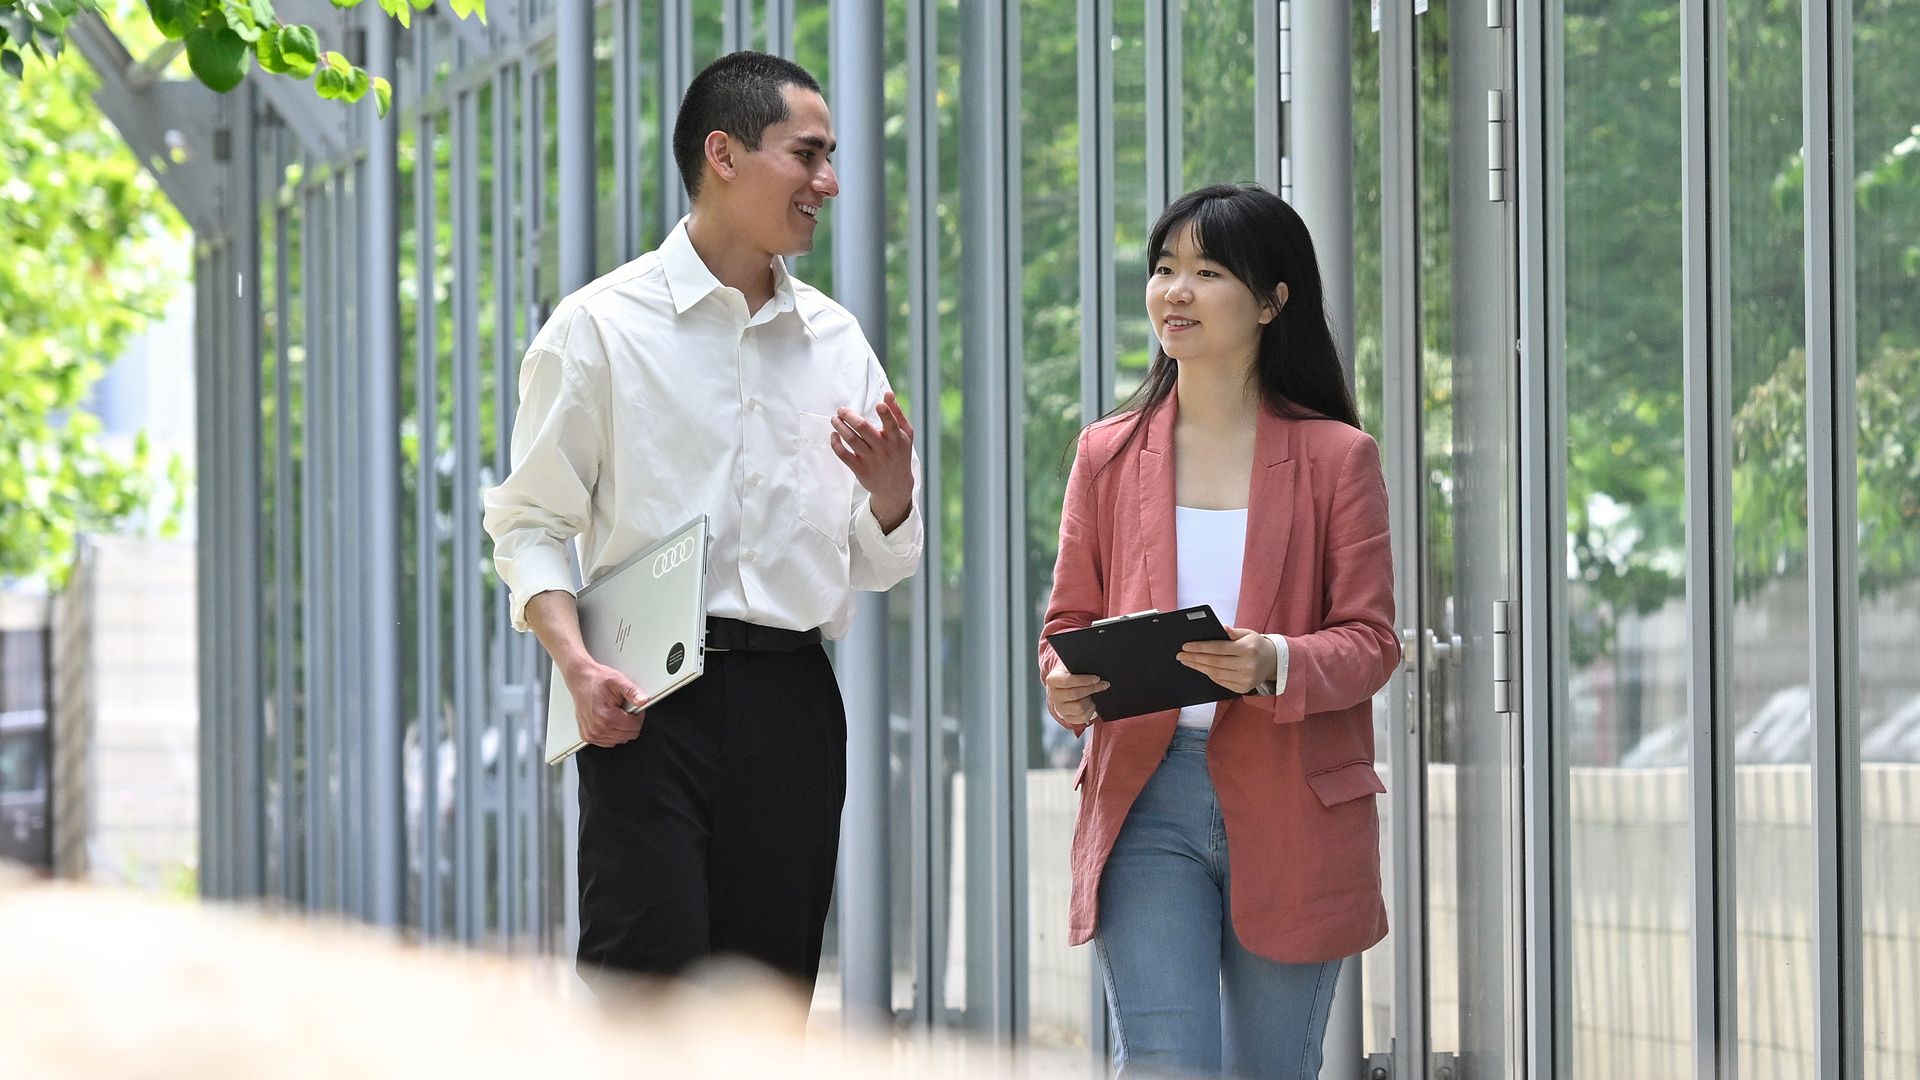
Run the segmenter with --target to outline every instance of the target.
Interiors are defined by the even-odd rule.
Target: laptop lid
[[[623,672],[653,703],[659,701],[703,674],[709,537],[707,516],[701,515],[582,589],[576,598],[583,642],[589,654],[598,662]],[[556,667],[551,670],[545,760],[554,765],[587,744],[580,737],[572,696]]]

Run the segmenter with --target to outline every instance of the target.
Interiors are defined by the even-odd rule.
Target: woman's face
[[[1261,327],[1273,317],[1273,310],[1256,299],[1248,286],[1221,266],[1200,256],[1189,224],[1171,231],[1165,250],[1157,253],[1146,289],[1146,307],[1156,335],[1168,355],[1184,363],[1250,360],[1256,351]]]

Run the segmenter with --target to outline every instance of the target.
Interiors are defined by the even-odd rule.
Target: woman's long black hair
[[[1263,303],[1271,303],[1278,284],[1286,283],[1289,295],[1278,314],[1261,329],[1253,373],[1264,406],[1282,418],[1328,418],[1360,428],[1357,411],[1327,318],[1322,282],[1309,231],[1300,216],[1284,200],[1258,186],[1220,184],[1191,191],[1170,204],[1154,224],[1147,247],[1149,274],[1176,231],[1189,226],[1200,256],[1225,268]],[[1172,395],[1177,382],[1178,364],[1157,343],[1148,375],[1133,395],[1110,414],[1139,413],[1121,449],[1138,437],[1149,415]]]

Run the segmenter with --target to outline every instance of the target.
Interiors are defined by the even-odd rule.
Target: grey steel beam
[[[218,489],[206,483],[218,467],[212,439],[216,430],[211,406],[214,377],[212,331],[215,321],[212,305],[214,276],[203,241],[196,253],[194,271],[195,297],[194,349],[195,355],[195,457],[201,482],[196,491],[196,534],[199,538],[196,563],[197,647],[200,654],[197,676],[201,740],[210,745],[216,740],[212,720],[217,714],[217,622],[214,617],[214,536],[214,497]],[[219,898],[217,879],[220,863],[217,832],[220,821],[213,757],[204,745],[198,757],[198,793],[197,822],[200,896],[211,899]]]
[[[722,53],[729,53],[754,47],[753,0],[722,0]],[[837,37],[839,30],[836,24],[833,32]]]
[[[1423,496],[1420,444],[1419,193],[1414,11],[1411,0],[1399,0],[1380,5],[1382,306],[1383,460],[1389,489],[1398,494],[1391,508],[1402,641],[1418,641],[1425,604],[1420,544]],[[1417,663],[1404,662],[1389,687],[1390,809],[1395,893],[1390,902],[1396,931],[1393,1071],[1396,1076],[1425,1076],[1429,1048],[1426,824],[1424,707],[1426,674]]]
[[[766,0],[766,33],[765,50],[773,54],[790,58],[794,50],[794,0]]]
[[[1252,43],[1254,51],[1254,157],[1256,182],[1274,193],[1282,193],[1282,164],[1286,154],[1285,131],[1288,122],[1286,69],[1290,14],[1288,0],[1252,0]],[[1341,5],[1323,5],[1333,15],[1345,14]],[[1340,98],[1325,102],[1331,107]]]
[[[1018,1034],[1022,1008],[1021,929],[1025,923],[1018,823],[1024,799],[1024,733],[1027,668],[1010,634],[1024,589],[1022,538],[1022,382],[1020,220],[1020,65],[1018,7],[1007,0],[980,0],[961,11],[963,251],[964,393],[967,614],[963,636],[965,687],[962,746],[966,761],[967,985],[972,1022],[1000,1042]]]
[[[414,591],[418,640],[418,752],[422,755],[420,804],[422,931],[429,940],[442,936],[444,904],[439,870],[442,844],[439,816],[441,717],[438,673],[441,665],[441,630],[438,601],[439,553],[436,538],[438,503],[434,464],[439,455],[437,423],[438,354],[435,340],[439,314],[434,289],[433,258],[437,224],[436,207],[435,120],[428,114],[418,118],[415,165],[416,306],[414,326],[417,445],[415,514],[416,518],[417,579]]]
[[[1832,1079],[1865,1075],[1861,817],[1861,764],[1858,692],[1858,553],[1856,252],[1854,223],[1852,12],[1850,3],[1823,0],[1802,5],[1803,110],[1805,161],[1803,258],[1806,277],[1809,619],[1817,917],[1814,936],[1817,1076]]]
[[[1177,0],[1145,0],[1147,215],[1149,224],[1183,189],[1183,98],[1184,65],[1182,47],[1182,4]]]
[[[890,726],[887,687],[888,599],[884,593],[861,593],[850,633],[835,646],[836,667],[848,719],[846,794],[842,823],[837,899],[844,1020],[853,1027],[879,1032],[891,1024]],[[834,282],[837,297],[862,324],[883,366],[887,360],[885,133],[883,4],[878,0],[834,0],[830,12],[833,123],[845,152],[837,160],[841,192],[834,210]],[[745,0],[730,0],[729,17],[745,17]]]
[[[305,904],[311,911],[322,908],[327,882],[324,849],[326,841],[325,700],[324,605],[319,584],[324,581],[324,544],[325,503],[322,486],[321,389],[315,344],[319,317],[317,198],[310,188],[303,186],[291,193],[299,205],[302,266],[299,300],[302,306],[302,424],[300,477],[303,653],[303,780],[305,808]]]
[[[480,354],[478,327],[480,298],[478,108],[472,93],[458,97],[452,119],[452,212],[454,333],[453,352],[453,458],[452,527],[454,682],[455,711],[459,728],[459,806],[456,819],[460,836],[459,874],[466,887],[461,912],[463,939],[472,942],[484,934],[488,887],[485,851],[485,768],[479,752],[493,713],[485,689],[482,594],[480,577],[479,365],[487,361]]]
[[[366,722],[368,781],[367,785],[369,918],[377,926],[396,927],[404,921],[405,833],[400,655],[400,469],[398,397],[399,355],[397,173],[398,113],[383,121],[367,116],[366,157],[363,174],[360,272],[362,407],[366,418],[363,552],[363,620],[367,644],[365,679],[369,696]],[[375,70],[393,70],[397,57],[392,26],[377,22],[369,28],[367,64]],[[371,103],[361,105],[363,114],[372,111]]]
[[[564,295],[588,283],[595,275],[596,204],[595,183],[595,111],[593,42],[594,24],[592,7],[586,3],[560,4],[554,80],[558,97],[557,103],[559,175],[559,291]]]
[[[679,103],[696,72],[693,65],[691,0],[662,0],[662,37],[660,62],[662,99],[659,114],[660,131],[658,141],[663,178],[657,235],[664,238],[689,211],[690,203],[684,185],[679,182],[679,174],[672,147],[672,136]]]
[[[1114,146],[1115,117],[1113,55],[1114,21],[1113,0],[1079,0],[1077,7],[1077,93],[1080,128],[1079,233],[1081,322],[1081,411],[1084,422],[1090,423],[1114,406],[1115,358],[1117,350],[1116,213]]]
[[[1355,334],[1353,139],[1351,14],[1345,5],[1306,3],[1290,5],[1292,82],[1295,92],[1308,107],[1288,109],[1283,152],[1292,163],[1293,204],[1309,227],[1320,264],[1327,312],[1351,380]],[[1270,165],[1278,169],[1278,153]]]
[[[1526,974],[1524,1075],[1545,1078],[1572,1074],[1572,985],[1568,726],[1570,711],[1565,630],[1570,626],[1564,549],[1567,497],[1567,398],[1565,354],[1564,105],[1564,27],[1558,5],[1517,4],[1516,29],[1516,182],[1520,335],[1519,399],[1519,604],[1514,625],[1524,768],[1522,800]]]
[[[294,521],[294,504],[298,496],[293,473],[291,340],[292,308],[289,211],[278,199],[288,153],[283,124],[272,128],[272,171],[260,189],[273,217],[275,345],[274,551],[276,730],[276,764],[280,788],[280,898],[290,905],[299,905],[305,886],[305,862],[297,857],[307,827],[300,802],[295,750],[296,712],[294,636],[292,614],[296,608],[294,573],[299,557]]]
[[[613,109],[612,126],[615,172],[615,230],[619,260],[635,259],[641,252],[643,215],[641,175],[652,163],[640,161],[640,96],[647,90],[643,76],[645,65],[641,51],[640,14],[636,0],[616,0],[613,6]],[[506,83],[501,82],[495,94],[495,111],[499,113],[505,100],[501,92]],[[496,167],[495,182],[499,186],[506,172]],[[496,228],[508,218],[496,215]]]
[[[74,19],[67,37],[93,67],[101,82],[93,97],[127,144],[196,233],[205,239],[221,234],[224,221],[219,195],[225,172],[215,156],[214,124],[220,113],[219,96],[196,82],[170,81],[156,83],[131,79],[132,57],[98,15],[89,13]]]
[[[1691,728],[1692,938],[1695,1076],[1702,1080],[1732,1074],[1737,1067],[1736,948],[1734,897],[1735,831],[1731,720],[1726,647],[1731,602],[1729,568],[1723,554],[1731,550],[1731,469],[1728,244],[1724,196],[1727,189],[1726,0],[1684,0],[1682,6],[1683,256],[1685,462],[1687,498],[1686,619],[1693,631],[1689,645],[1688,705]]]
[[[231,686],[235,797],[236,894],[243,899],[266,895],[265,760],[261,635],[261,425],[260,311],[257,284],[260,259],[259,217],[250,201],[257,190],[256,111],[253,91],[244,85],[227,97],[225,118],[232,135],[225,198],[247,210],[231,217],[228,275],[220,284],[225,314],[227,376],[215,388],[232,407],[227,466],[232,475],[224,493],[233,557],[219,577],[232,591],[219,616],[228,623],[233,663]]]
[[[491,221],[495,324],[492,357],[475,359],[493,364],[495,402],[494,457],[487,464],[496,479],[510,470],[511,427],[515,401],[515,278],[518,220],[514,182],[517,72],[503,72],[493,80]],[[521,643],[505,621],[508,599],[504,585],[495,580],[490,616],[497,645],[493,659],[493,692],[502,705],[502,796],[496,858],[503,874],[501,912],[506,947],[516,950],[528,931],[530,868],[522,865],[527,831],[521,820],[525,813],[521,737],[533,735],[529,719],[533,690],[529,674],[513,663]],[[624,2],[616,8],[616,39],[622,40],[621,20],[625,20],[631,33],[632,7]],[[616,56],[616,73],[625,68],[632,79],[637,57]],[[628,245],[637,222],[629,220],[622,228]],[[628,169],[629,155],[621,155],[621,169]]]
[[[912,413],[922,459],[926,565],[911,579],[914,601],[910,755],[911,875],[913,1017],[922,1032],[940,1020],[944,980],[947,864],[938,854],[948,849],[943,747],[946,724],[943,584],[944,478],[941,430],[942,346],[939,308],[941,233],[938,211],[940,173],[938,81],[938,0],[906,0],[907,114],[906,198],[908,206],[907,272],[909,296],[909,349],[914,365]]]

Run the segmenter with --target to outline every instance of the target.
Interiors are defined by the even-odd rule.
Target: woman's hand
[[[1230,627],[1228,641],[1197,641],[1187,643],[1177,655],[1179,662],[1206,675],[1219,685],[1240,694],[1248,694],[1257,687],[1275,681],[1279,657],[1274,643],[1265,635],[1249,629]]]
[[[1078,735],[1096,718],[1091,695],[1109,688],[1109,683],[1096,676],[1075,674],[1058,664],[1044,679],[1048,707],[1058,722],[1064,727]]]

